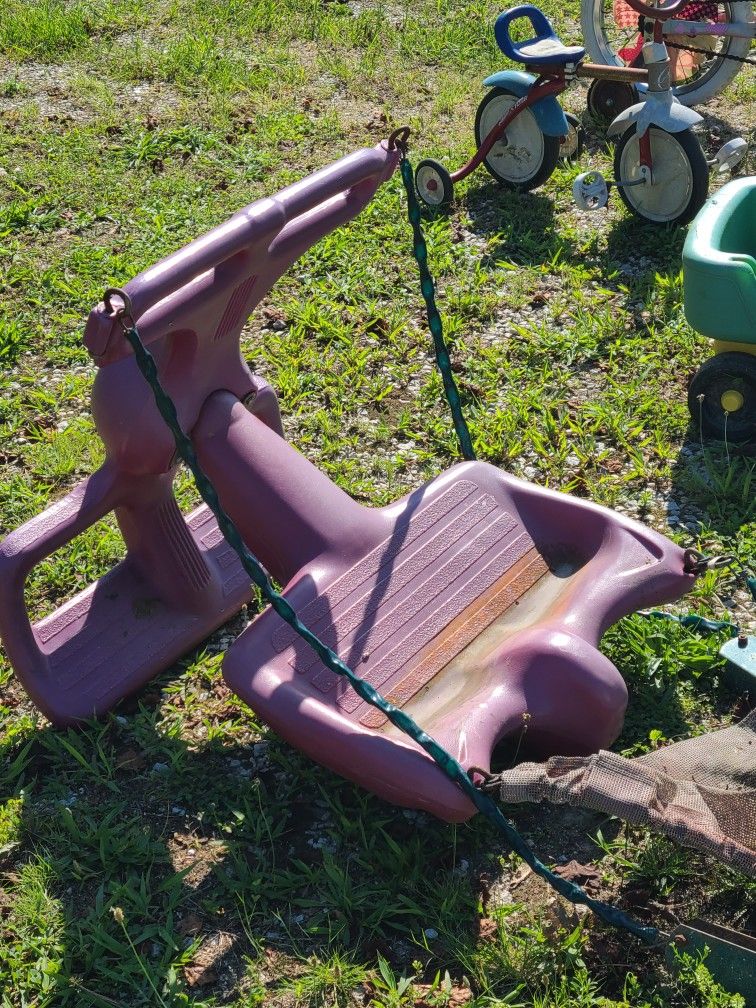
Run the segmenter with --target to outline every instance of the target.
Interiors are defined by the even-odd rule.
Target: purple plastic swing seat
[[[386,144],[351,155],[267,200],[261,200],[134,279],[126,287],[142,337],[155,356],[160,376],[224,505],[250,548],[280,583],[302,620],[355,670],[411,715],[466,767],[487,767],[496,742],[525,732],[530,752],[584,754],[609,745],[621,730],[627,692],[618,671],[596,648],[603,631],[625,613],[682,596],[692,584],[681,549],[667,539],[602,507],[521,482],[484,463],[461,463],[389,507],[367,509],[351,499],[283,439],[275,394],[242,361],[238,341],[243,323],[282,272],[319,238],[358,213],[395,169],[400,154]],[[92,408],[107,457],[101,470],[0,543],[0,635],[18,677],[49,719],[62,725],[105,712],[203,640],[250,597],[248,581],[206,507],[184,518],[173,496],[175,447],[112,311],[100,304],[91,314],[84,339],[99,367]],[[317,760],[396,804],[428,810],[447,820],[465,820],[474,808],[426,755],[327,669],[276,614],[266,609],[244,632],[226,654],[223,672],[232,689],[285,738]],[[24,601],[24,583],[31,568],[113,510],[128,550],[123,563],[46,618],[31,625]]]
[[[408,713],[466,767],[489,768],[492,749],[502,739],[526,731],[530,752],[583,754],[607,747],[621,731],[627,695],[621,675],[596,646],[606,627],[634,609],[680,596],[694,580],[684,572],[684,551],[665,538],[600,506],[522,482],[485,463],[461,463],[391,506],[375,509],[361,506],[225,392],[209,397],[194,433],[201,462],[246,541],[286,589],[286,596],[302,620],[357,673]],[[447,820],[463,820],[475,809],[426,754],[355,693],[346,681],[326,669],[308,646],[270,608],[257,617],[230,648],[222,666],[227,683],[283,737],[315,759],[396,804],[425,809]]]

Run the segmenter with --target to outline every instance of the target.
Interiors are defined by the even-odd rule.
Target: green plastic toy
[[[708,200],[691,225],[683,250],[684,306],[686,317],[693,328],[714,342],[714,355],[701,366],[689,385],[688,403],[691,414],[704,436],[735,442],[745,442],[756,438],[756,176],[730,181]]]

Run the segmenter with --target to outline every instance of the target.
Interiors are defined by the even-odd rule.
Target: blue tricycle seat
[[[585,55],[585,48],[578,46],[565,46],[554,32],[550,22],[540,9],[530,4],[520,5],[500,14],[495,23],[495,37],[500,50],[510,59],[528,66],[554,65],[580,62]],[[514,42],[510,35],[510,25],[516,20],[524,18],[530,22],[535,33],[534,38],[521,42]]]

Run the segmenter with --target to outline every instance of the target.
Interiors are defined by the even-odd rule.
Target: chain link
[[[756,66],[756,60],[749,57],[740,57],[725,53],[712,53],[712,51],[689,45],[685,45],[671,42],[666,36],[664,42],[668,48],[690,52],[707,56],[713,59],[723,59]]]
[[[435,285],[427,265],[427,248],[421,226],[421,211],[415,192],[413,172],[406,155],[406,146],[396,143],[402,153],[400,169],[407,197],[407,216],[413,232],[413,254],[418,266],[422,294],[426,305],[427,323],[433,338],[436,361],[441,374],[445,393],[452,415],[453,422],[462,455],[467,460],[475,460],[476,456],[467,424],[464,418],[458,389],[453,375],[449,353],[443,335],[443,324],[435,302]]]

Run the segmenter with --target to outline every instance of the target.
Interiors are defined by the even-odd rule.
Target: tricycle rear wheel
[[[496,142],[484,159],[484,163],[491,175],[504,185],[517,191],[528,191],[541,185],[551,176],[559,161],[560,137],[544,135],[531,109],[525,107],[507,128],[503,137]],[[503,86],[491,89],[481,102],[477,110],[474,129],[476,143],[478,148],[498,123],[521,97]]]
[[[589,86],[587,97],[587,108],[593,119],[601,126],[606,127],[622,112],[640,100],[637,91],[631,84],[627,83],[595,79]]]
[[[453,183],[449,172],[441,163],[433,159],[424,159],[418,163],[414,175],[415,186],[417,194],[423,203],[430,207],[442,208],[448,206],[453,200]]]

